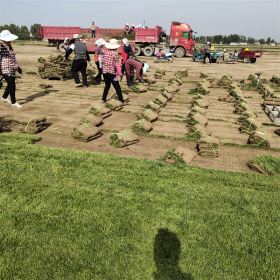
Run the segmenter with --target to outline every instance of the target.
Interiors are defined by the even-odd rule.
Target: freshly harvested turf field
[[[169,165],[142,159],[131,159],[108,154],[101,154],[28,144],[37,141],[38,137],[4,133],[0,135],[0,279],[235,279],[280,279],[279,248],[279,231],[280,223],[279,200],[279,176],[266,176],[255,174],[245,174],[205,169],[183,165]]]

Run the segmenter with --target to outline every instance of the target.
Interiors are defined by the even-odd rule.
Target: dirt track
[[[52,80],[44,80],[33,74],[29,74],[25,72],[37,72],[37,59],[42,56],[48,56],[54,53],[58,53],[55,48],[51,48],[44,46],[24,46],[16,45],[14,48],[17,53],[17,59],[24,72],[21,79],[17,85],[16,97],[18,102],[23,105],[24,109],[15,109],[1,102],[0,109],[0,118],[15,120],[29,119],[33,116],[45,115],[50,126],[45,130],[37,135],[43,138],[38,144],[51,146],[86,150],[94,152],[111,153],[129,157],[142,158],[147,158],[155,160],[161,159],[169,149],[177,146],[188,147],[196,151],[196,142],[177,139],[186,136],[187,130],[184,120],[190,108],[193,95],[188,94],[189,90],[195,88],[195,82],[202,80],[199,73],[204,72],[209,74],[215,78],[215,84],[226,73],[233,74],[233,81],[240,81],[257,72],[263,72],[261,78],[269,80],[274,74],[280,74],[279,66],[280,59],[279,54],[273,52],[264,53],[263,57],[253,64],[249,63],[203,65],[201,62],[191,62],[189,58],[177,59],[172,63],[153,63],[153,58],[139,57],[150,65],[148,76],[152,76],[157,68],[168,70],[165,76],[151,87],[155,90],[139,94],[133,93],[127,89],[125,78],[120,84],[124,92],[129,94],[130,102],[122,111],[114,112],[111,117],[105,119],[102,126],[103,136],[88,143],[77,142],[71,135],[73,128],[81,118],[87,114],[91,106],[100,105],[104,84],[91,86],[87,88],[75,88],[73,80],[64,81]],[[168,78],[173,75],[175,71],[189,69],[189,76],[184,78],[179,93],[175,95],[160,112],[159,119],[154,123],[154,127],[149,136],[140,136],[140,143],[125,148],[119,149],[110,145],[110,133],[124,129],[128,129],[136,119],[136,114],[143,110],[142,106],[159,94],[160,89],[168,83]],[[238,131],[237,115],[233,114],[233,103],[218,102],[218,98],[228,95],[227,89],[215,86],[205,98],[210,104],[205,117],[209,118],[209,128],[213,131],[213,135],[223,143],[246,144],[249,136]],[[192,161],[191,165],[209,168],[242,172],[253,172],[247,166],[247,161],[260,154],[270,154],[280,156],[280,151],[268,150],[246,147],[221,145],[220,157],[213,159],[208,159],[198,156]],[[262,123],[272,123],[263,111],[261,105],[263,100],[258,91],[246,91],[245,95],[252,110],[258,114],[258,120]],[[262,127],[271,139],[271,147],[280,148],[280,137],[275,134],[276,127],[267,125]],[[10,123],[5,127],[5,131],[19,132],[20,126],[14,123]],[[47,91],[41,88],[39,84],[47,84],[52,85],[51,89]],[[114,90],[110,89],[109,97],[113,95]]]

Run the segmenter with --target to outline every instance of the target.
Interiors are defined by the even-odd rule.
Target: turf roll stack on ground
[[[123,129],[125,130],[119,131],[119,133],[112,134],[110,137],[111,141],[110,144],[116,147],[120,148],[128,146],[139,142],[139,139],[137,135],[130,130],[129,130]]]
[[[76,139],[84,142],[88,142],[100,137],[101,135],[102,137],[101,128],[85,123],[81,124],[80,124],[76,127],[73,130],[72,136]]]
[[[112,99],[110,100],[105,103],[105,107],[115,111],[118,111],[122,109],[123,107],[122,101],[121,103],[120,101],[115,99]]]
[[[26,120],[21,122],[22,127],[23,126],[20,130],[20,132],[30,134],[34,134],[38,133],[47,128],[46,119],[46,117],[42,116],[44,117],[38,117],[32,118],[31,116],[30,120]]]
[[[95,106],[91,107],[91,108],[89,112],[91,114],[95,114],[93,115],[98,116],[104,119],[105,118],[106,118],[112,115],[111,109],[107,108],[103,106]]]
[[[197,143],[198,150],[199,152],[197,153],[203,157],[206,157],[211,158],[218,157],[220,152],[219,147],[219,141],[215,138],[208,136],[206,137],[202,137]]]
[[[144,119],[141,119],[136,121],[132,124],[131,128],[133,132],[138,133],[147,133],[151,131],[153,127],[153,124],[150,122]]]
[[[190,164],[191,162],[197,154],[197,153],[187,148],[179,147],[175,148],[177,149],[172,149],[167,152],[165,156],[165,161],[169,163],[183,163]]]
[[[270,140],[265,131],[261,132],[259,131],[255,131],[249,136],[248,143],[249,144],[250,144],[262,147],[270,147]]]

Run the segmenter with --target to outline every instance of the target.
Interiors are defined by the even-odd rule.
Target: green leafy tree
[[[271,44],[271,38],[269,36],[266,41],[266,44],[269,44],[267,45]]]
[[[261,45],[265,44],[265,40],[264,39],[260,39],[259,42]]]
[[[38,27],[41,27],[41,24],[34,23],[36,24],[31,25],[30,31],[32,35],[33,38],[38,39],[37,30]]]

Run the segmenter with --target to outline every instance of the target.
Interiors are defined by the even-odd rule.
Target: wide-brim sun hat
[[[13,34],[8,30],[3,30],[0,34],[0,40],[7,42],[8,42],[18,39],[18,36]]]
[[[143,72],[145,74],[149,68],[149,65],[146,63],[144,63]]]
[[[73,34],[73,39],[80,39],[82,37],[78,34]]]
[[[105,47],[108,49],[117,49],[122,45],[119,45],[116,39],[111,39],[109,43],[105,43]]]
[[[208,44],[210,44],[209,40],[207,43]]]
[[[107,42],[102,38],[98,39],[95,43],[96,45],[101,46],[105,44]]]

